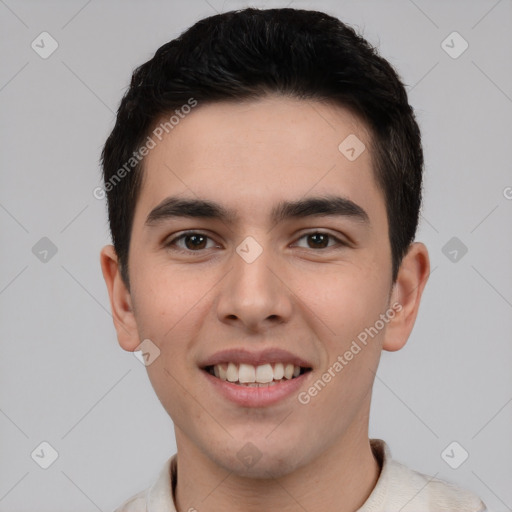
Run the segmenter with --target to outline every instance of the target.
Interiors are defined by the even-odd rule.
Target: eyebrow
[[[281,201],[271,211],[271,222],[278,223],[290,219],[320,216],[337,216],[350,218],[370,226],[369,216],[363,208],[347,198],[339,196],[327,195],[329,196],[310,197],[293,201]],[[235,224],[239,218],[235,210],[229,209],[213,201],[204,199],[190,199],[171,196],[165,199],[150,212],[145,222],[146,225],[153,225],[174,218],[191,218],[216,219],[228,224]]]

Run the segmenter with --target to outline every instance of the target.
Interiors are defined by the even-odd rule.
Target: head
[[[162,403],[174,421],[178,443],[231,470],[260,477],[293,471],[366,426],[373,378],[382,349],[397,350],[404,345],[412,329],[429,269],[426,248],[414,241],[421,201],[423,157],[419,130],[401,80],[387,61],[350,27],[325,13],[290,9],[247,9],[204,18],[177,38],[162,46],[151,60],[136,69],[118,111],[116,124],[103,149],[102,160],[113,244],[102,251],[102,264],[120,345],[133,351],[147,338],[161,353],[148,367],[149,376]],[[234,403],[212,384],[215,362],[225,363],[240,356],[256,363],[279,363],[279,359],[293,359],[303,367],[295,397],[261,405]],[[239,451],[249,440],[263,455],[261,464],[248,467],[241,462]],[[331,376],[325,389],[307,392],[327,371]],[[349,350],[353,354],[340,371],[332,367]],[[288,410],[293,412],[291,419],[269,435]],[[320,414],[326,423],[310,432]],[[292,448],[299,443],[306,448],[300,454]]]

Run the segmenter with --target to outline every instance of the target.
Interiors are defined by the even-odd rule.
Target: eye
[[[309,233],[305,234],[299,238],[299,240],[306,239],[312,243],[313,247],[308,247],[311,248],[322,249],[332,247],[336,245],[346,246],[347,244],[338,238],[331,234],[324,232],[316,231]],[[328,246],[329,240],[335,241],[336,243],[329,245]]]
[[[218,247],[210,237],[203,233],[195,231],[188,231],[172,238],[164,244],[166,248],[180,252],[199,252],[203,250]],[[329,233],[320,231],[303,234],[298,240],[306,239],[308,246],[304,248],[321,249],[326,249],[338,246],[346,246],[347,244],[337,237]]]
[[[197,252],[201,250],[210,248],[215,246],[215,244],[207,246],[207,240],[213,241],[211,238],[204,234],[199,232],[189,231],[173,238],[165,243],[165,247],[172,249],[176,246],[180,252]]]

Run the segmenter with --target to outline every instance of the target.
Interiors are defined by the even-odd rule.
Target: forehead
[[[345,108],[315,101],[270,96],[266,98],[242,102],[223,102],[199,104],[176,124],[168,125],[160,140],[153,136],[156,145],[144,159],[144,177],[136,211],[146,214],[169,195],[180,195],[212,200],[234,210],[250,212],[254,218],[284,199],[295,200],[309,195],[314,196],[337,193],[359,204],[366,203],[369,211],[378,214],[384,212],[384,200],[375,183],[370,152],[370,133],[358,117]],[[164,124],[168,117],[164,116],[160,122]]]

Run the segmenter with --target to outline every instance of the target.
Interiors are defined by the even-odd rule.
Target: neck
[[[336,510],[340,512],[355,512],[363,505],[375,486],[380,473],[380,467],[371,450],[367,432],[357,428],[358,437],[345,436],[335,445],[329,447],[311,462],[279,478],[254,479],[240,476],[221,467],[209,458],[187,439],[177,428],[176,435],[178,447],[178,473],[175,500],[178,512],[211,512],[221,510],[228,512],[254,512],[264,510],[278,510],[285,512],[304,510],[311,512],[325,512],[325,510]]]

